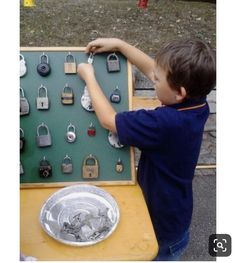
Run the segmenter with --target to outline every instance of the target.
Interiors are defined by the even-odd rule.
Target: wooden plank
[[[144,109],[153,109],[162,105],[159,99],[152,97],[139,97],[133,96],[133,100],[132,98],[133,104],[132,108],[133,110]]]

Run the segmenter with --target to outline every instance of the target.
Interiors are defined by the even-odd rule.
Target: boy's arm
[[[93,67],[91,64],[80,63],[77,68],[77,71],[80,76],[85,82],[89,92],[89,94],[91,98],[93,107],[95,111],[101,125],[105,128],[115,133],[116,133],[116,129],[115,120],[116,112],[108,101],[96,80]]]
[[[99,38],[89,43],[86,48],[86,52],[91,52],[98,53],[112,51],[118,51],[120,52],[134,65],[150,79],[153,80],[153,73],[155,65],[155,61],[150,57],[140,50],[133,46],[119,39],[113,38]]]

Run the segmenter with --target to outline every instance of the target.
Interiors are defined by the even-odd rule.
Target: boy
[[[159,245],[159,252],[156,260],[177,260],[187,245],[189,237],[188,231],[191,220],[193,203],[192,196],[192,181],[200,150],[204,126],[209,114],[209,109],[206,100],[206,95],[215,87],[216,71],[215,54],[210,47],[200,40],[182,40],[170,43],[161,49],[154,60],[136,48],[121,40],[112,38],[113,39],[98,39],[89,43],[86,48],[86,52],[99,53],[109,51],[119,51],[133,64],[150,79],[154,82],[158,98],[164,105],[153,110],[144,110],[116,113],[104,95],[96,80],[93,68],[90,64],[78,64],[78,73],[85,82],[89,91],[96,114],[102,126],[111,131],[117,133],[121,144],[138,147],[141,151],[137,177],[145,198]]]

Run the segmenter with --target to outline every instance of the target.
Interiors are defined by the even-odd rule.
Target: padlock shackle
[[[49,59],[48,55],[47,55],[43,52],[42,56],[41,54],[40,56],[40,60],[39,58],[40,63],[44,63],[48,64],[49,63]],[[45,58],[46,58],[46,63],[45,60],[42,59]]]
[[[65,58],[65,62],[68,63],[73,62],[71,63],[75,63],[76,62],[75,57],[70,53],[72,52],[68,52],[68,53]],[[70,60],[67,58],[72,58],[72,61],[68,61]]]
[[[21,127],[20,129],[20,138],[23,138],[24,136],[24,131]],[[21,137],[21,135],[22,135],[22,136]]]
[[[94,161],[94,165],[98,165],[98,161],[94,155],[90,154],[89,155],[85,157],[83,162],[83,166],[87,165],[87,161],[89,160],[93,160]]]
[[[25,60],[23,55],[21,53],[20,55],[20,61],[23,60]]]
[[[65,92],[65,90],[68,89],[71,93],[72,95],[73,93],[73,89],[67,84],[69,83],[66,83],[63,89],[64,94]]]
[[[67,127],[67,132],[71,131],[69,130],[72,129],[73,129],[74,134],[75,132],[75,126],[70,123]]]
[[[109,54],[107,57],[107,61],[108,61],[112,58],[116,58],[111,60],[117,60],[118,62],[118,56],[114,53],[116,52]]]
[[[39,132],[40,128],[42,129],[43,128],[47,130],[47,134],[50,134],[48,126],[45,124],[43,123],[37,126],[37,136],[39,136]]]
[[[47,88],[41,84],[39,88],[38,89],[38,97],[40,97],[40,91],[42,88],[45,92],[45,97],[47,98],[48,97],[47,94]]]
[[[65,163],[66,160],[69,160],[69,163],[72,163],[72,158],[70,156],[66,155],[63,160],[62,163]]]
[[[20,98],[22,94],[22,98],[26,97],[24,96],[24,92],[23,88],[20,87]]]

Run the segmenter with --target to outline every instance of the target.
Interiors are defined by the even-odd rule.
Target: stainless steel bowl
[[[41,208],[40,216],[39,219],[42,227],[46,233],[58,241],[73,246],[87,246],[95,244],[105,239],[111,235],[116,228],[120,218],[119,208],[114,198],[106,191],[98,187],[90,185],[75,185],[73,186],[66,187],[52,194]]]

